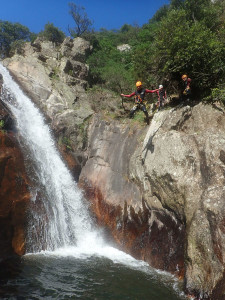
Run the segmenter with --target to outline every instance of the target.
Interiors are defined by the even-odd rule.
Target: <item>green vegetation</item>
[[[125,52],[121,52],[117,50],[116,45],[112,39],[112,35],[104,37],[104,33],[102,38],[99,33],[97,44],[94,48],[92,55],[88,58],[88,63],[90,67],[90,80],[91,84],[101,84],[106,87],[116,92],[121,93],[123,88],[128,88],[133,82],[133,68],[131,55],[132,55],[130,51]]]
[[[90,32],[92,24],[92,22],[88,17],[85,11],[85,8],[81,6],[79,6],[72,2],[70,2],[69,5],[70,10],[69,12],[73,19],[75,23],[75,27],[71,29],[70,27],[69,29],[70,35],[73,37],[79,37],[83,35],[86,33]]]
[[[51,23],[47,23],[45,26],[44,31],[41,31],[39,34],[39,36],[44,38],[45,39],[54,43],[57,45],[57,44],[61,44],[65,38],[65,34],[59,29],[56,27]]]
[[[92,34],[91,40],[93,47],[93,52],[88,59],[90,67],[90,81],[92,85],[97,84],[111,89],[119,93],[122,91],[128,93],[134,89],[134,84],[136,80],[141,80],[147,88],[155,88],[161,83],[165,85],[169,93],[175,93],[179,92],[182,73],[187,75],[192,78],[192,85],[195,95],[203,97],[208,96],[213,92],[214,96],[211,99],[218,99],[218,96],[215,97],[215,91],[220,90],[225,78],[225,0],[212,1],[208,0],[197,1],[191,0],[171,0],[170,5],[165,5],[158,10],[149,23],[140,28],[136,26],[124,25],[120,30],[108,31],[103,29],[99,32]],[[119,51],[116,47],[124,43],[131,45],[131,51]],[[222,92],[218,95],[222,96]]]
[[[50,78],[54,80],[59,80],[59,73],[58,75],[59,71],[58,68],[53,68],[50,74],[49,75]]]
[[[78,130],[80,138],[81,136],[82,142],[81,140],[82,144],[82,149],[85,149],[87,147],[88,137],[88,128],[89,122],[91,117],[87,117],[89,118],[86,118],[82,124],[78,125]]]
[[[0,132],[4,133],[5,132],[4,128],[5,124],[4,120],[0,120]]]
[[[155,50],[152,57],[160,79],[167,75],[171,79],[179,79],[180,74],[187,73],[190,77],[194,79],[194,85],[198,88],[200,92],[208,92],[210,88],[214,87],[224,79],[225,71],[225,40],[221,40],[221,32],[225,22],[216,22],[221,16],[218,3],[214,4],[209,0],[201,1],[201,5],[190,0],[183,1],[184,8],[174,9],[170,10],[160,23],[156,31],[157,37],[155,44]],[[212,26],[212,18],[216,23]]]
[[[22,55],[24,54],[24,49],[25,41],[21,40],[17,40],[13,42],[12,42],[10,46],[9,55],[10,56],[12,56],[17,53],[17,54]]]
[[[192,87],[194,95],[211,100],[224,102],[225,62],[225,0],[203,0],[199,1],[191,0],[170,0],[170,4],[162,6],[148,22],[141,27],[125,24],[118,30],[107,30],[103,28],[97,32],[92,29],[92,22],[88,17],[84,8],[70,2],[69,6],[71,15],[75,23],[75,27],[69,30],[71,37],[81,36],[91,42],[93,51],[86,60],[90,67],[89,78],[90,87],[98,86],[104,89],[109,89],[117,94],[133,92],[135,82],[140,79],[146,88],[157,88],[158,84],[163,84],[169,94],[176,94],[180,91],[181,75],[186,73],[192,80]],[[33,40],[35,36],[25,27],[20,24],[0,21],[0,53],[3,58],[16,52],[22,54],[24,42]],[[65,37],[64,33],[49,22],[39,35],[57,44],[62,42]],[[118,47],[125,44],[129,45],[127,50]]]
[[[218,103],[225,105],[225,85],[222,85],[216,88],[211,89],[211,94],[203,99],[204,101],[212,103],[216,102],[220,102]]]
[[[14,54],[17,46],[21,48],[22,43],[27,41],[31,41],[35,38],[35,34],[31,33],[28,28],[18,23],[13,23],[6,21],[1,21],[0,19],[0,54],[2,58],[9,56]],[[10,54],[11,49],[14,50]]]
[[[63,138],[62,136],[61,142],[60,140],[61,144],[65,145],[68,150],[72,150],[71,142],[69,138],[64,136]]]

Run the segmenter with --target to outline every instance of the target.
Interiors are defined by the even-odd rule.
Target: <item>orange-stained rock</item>
[[[26,220],[26,212],[30,197],[28,186],[28,181],[24,166],[24,161],[15,133],[11,130],[7,130],[7,125],[5,121],[5,127],[0,130],[0,259],[1,259],[14,254],[23,255],[25,251],[25,242]],[[4,120],[9,119],[8,113],[4,109],[0,103],[0,118]]]
[[[183,276],[184,268],[184,250],[185,228],[183,223],[177,219],[174,213],[160,206],[150,207],[144,197],[141,189],[134,180],[129,180],[129,165],[131,156],[134,152],[139,142],[141,132],[137,127],[120,126],[117,122],[107,123],[96,118],[91,125],[89,136],[89,158],[86,164],[82,169],[79,181],[79,185],[84,191],[86,196],[92,204],[91,209],[97,217],[99,225],[107,228],[120,248],[122,250],[130,254],[136,258],[145,260],[153,267],[168,271],[175,273],[179,276]]]
[[[160,269],[169,271],[183,278],[184,272],[183,244],[184,234],[184,227],[176,221],[172,215],[166,213],[162,210],[151,211],[143,202],[143,210],[136,213],[133,207],[126,204],[126,202],[123,208],[122,205],[114,205],[109,203],[103,196],[100,190],[95,188],[93,184],[81,178],[79,184],[80,187],[85,191],[85,195],[91,203],[91,210],[93,211],[97,218],[98,225],[108,228],[117,244],[120,249],[130,254],[137,259],[141,259],[147,262],[153,267]]]

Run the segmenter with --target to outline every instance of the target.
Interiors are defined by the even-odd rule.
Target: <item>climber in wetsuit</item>
[[[182,100],[189,101],[191,96],[191,86],[190,88],[191,82],[191,78],[187,78],[189,77],[186,74],[182,75],[183,86],[182,99]]]
[[[143,88],[142,85],[141,81],[137,81],[136,83],[136,87],[137,87],[136,91],[128,95],[122,94],[121,95],[121,96],[130,98],[130,97],[134,96],[135,100],[135,104],[131,110],[130,113],[129,117],[132,118],[137,110],[140,109],[143,111],[146,117],[146,121],[148,125],[149,123],[149,116],[146,107],[144,99],[146,93],[153,93],[154,91]]]
[[[152,91],[152,92],[156,92],[158,97],[158,103],[157,101],[158,110],[162,109],[164,107],[165,101],[167,97],[166,91],[163,87],[163,85],[159,85],[159,88],[157,89]]]

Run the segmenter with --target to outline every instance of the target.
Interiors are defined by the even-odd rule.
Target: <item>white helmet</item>
[[[159,85],[159,88],[163,88],[163,85]]]

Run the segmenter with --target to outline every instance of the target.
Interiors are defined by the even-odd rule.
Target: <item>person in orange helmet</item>
[[[191,86],[191,78],[187,78],[189,77],[185,74],[181,76],[183,83],[183,84],[182,100],[186,100],[189,101],[190,99],[191,93],[191,89],[190,84]]]
[[[149,123],[149,117],[144,100],[145,94],[148,93],[154,93],[155,91],[143,88],[142,83],[141,81],[137,81],[136,84],[136,91],[128,95],[122,94],[121,95],[121,96],[130,98],[130,97],[134,96],[135,100],[135,104],[131,110],[130,113],[129,117],[132,118],[137,110],[140,109],[143,111],[146,117],[146,121],[148,125]]]

